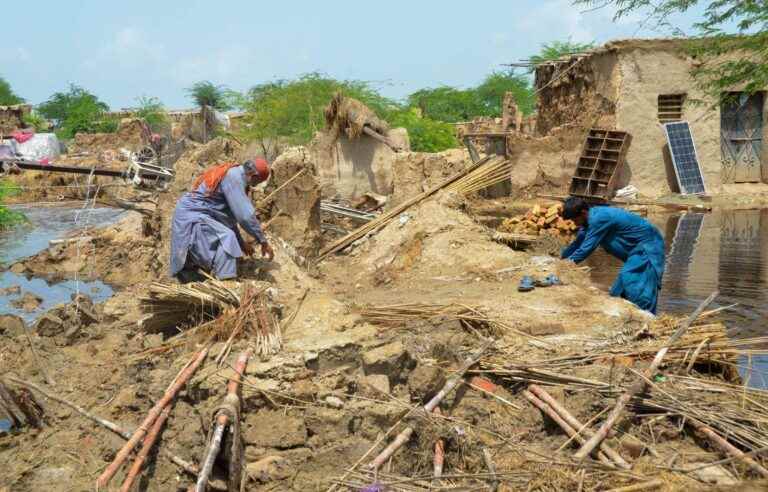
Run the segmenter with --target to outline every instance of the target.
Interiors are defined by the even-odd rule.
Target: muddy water
[[[661,231],[665,238],[667,254],[666,268],[659,300],[659,313],[688,314],[715,289],[721,293],[712,307],[726,306],[738,302],[738,306],[722,315],[733,336],[742,337],[768,336],[768,209],[717,211],[709,214],[691,213],[648,217]],[[601,250],[586,262],[593,268],[592,277],[602,287],[608,290],[622,264]],[[751,361],[743,360],[742,374],[750,373],[753,385],[768,387],[768,357],[756,357]],[[753,371],[747,371],[751,362]]]
[[[23,258],[34,255],[48,247],[50,240],[63,238],[70,232],[87,227],[100,227],[118,220],[123,212],[117,209],[107,208],[85,208],[71,207],[13,207],[27,217],[28,223],[0,233],[0,289],[19,287],[14,293],[4,295],[0,294],[0,314],[12,314],[22,317],[27,323],[31,323],[41,314],[55,305],[70,302],[72,294],[81,293],[86,294],[96,302],[104,301],[112,295],[112,288],[100,281],[84,281],[79,279],[53,280],[43,277],[28,277],[5,270],[9,265]],[[31,293],[44,300],[36,309],[28,312],[13,306],[11,302],[22,297],[26,293]]]

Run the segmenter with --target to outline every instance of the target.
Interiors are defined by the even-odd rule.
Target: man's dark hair
[[[562,217],[565,219],[572,220],[581,215],[583,211],[589,210],[589,204],[582,199],[577,197],[568,197],[564,203]]]

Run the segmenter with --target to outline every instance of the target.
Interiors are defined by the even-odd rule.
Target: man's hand
[[[245,255],[248,256],[252,256],[254,253],[254,249],[251,243],[247,242],[244,241],[241,249],[242,249]]]
[[[274,252],[270,245],[266,242],[261,244],[261,250],[262,256],[266,258],[269,261],[273,260],[274,256]]]

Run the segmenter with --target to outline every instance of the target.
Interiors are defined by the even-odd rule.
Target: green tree
[[[412,150],[423,152],[437,152],[456,147],[459,145],[455,135],[455,129],[452,124],[436,120],[420,115],[418,109],[414,108],[404,108],[390,113],[389,118],[390,124],[395,127],[403,127],[407,129]]]
[[[499,72],[495,71],[486,76],[484,80],[476,89],[477,94],[484,106],[487,116],[497,117],[501,116],[503,96],[507,91],[512,93],[519,108],[524,114],[529,114],[533,112],[535,108],[535,98],[531,84],[528,78],[510,71],[506,72]]]
[[[324,109],[336,93],[340,91],[346,96],[360,100],[380,117],[390,122],[391,126],[403,126],[409,131],[413,150],[422,151],[442,150],[456,145],[452,125],[427,118],[420,118],[396,102],[381,95],[365,81],[340,81],[319,73],[309,73],[292,80],[280,80],[257,85],[247,92],[233,98],[246,113],[240,134],[244,139],[260,141],[266,155],[271,156],[276,142],[292,144],[304,144],[310,141],[314,133],[325,126]]]
[[[24,99],[15,94],[10,85],[4,78],[0,77],[0,105],[5,106],[20,104],[25,103]]]
[[[209,81],[200,81],[186,89],[189,96],[198,107],[202,107],[207,106],[220,111],[225,111],[231,109],[228,98],[231,93],[225,86],[220,85],[216,85]]]
[[[530,61],[535,65],[546,61],[557,60],[567,55],[586,51],[595,47],[595,42],[583,43],[572,42],[570,38],[565,41],[554,41],[550,43],[545,43],[541,45],[540,52],[530,57]],[[536,69],[532,67],[530,71],[532,72]]]
[[[112,132],[116,131],[118,122],[113,118],[107,118],[105,114],[109,109],[107,104],[99,100],[96,96],[85,89],[76,85],[71,84],[68,92],[56,92],[46,101],[37,107],[37,111],[46,118],[54,123],[57,133],[61,138],[68,139],[73,137],[77,133]]]
[[[138,107],[135,113],[136,116],[145,120],[153,132],[159,132],[167,127],[169,122],[165,108],[161,101],[155,97],[142,96],[138,98],[137,97]]]
[[[519,107],[525,114],[529,114],[534,110],[535,100],[529,79],[523,75],[507,72],[494,71],[487,75],[481,84],[476,87],[467,89],[458,89],[447,86],[430,89],[423,89],[412,94],[407,99],[407,105],[419,108],[424,116],[430,119],[453,123],[468,120],[479,116],[494,117],[501,117],[503,96],[507,92],[512,92]]]
[[[712,0],[705,2],[696,0],[572,0],[577,5],[616,6],[615,19],[637,12],[643,12],[647,17],[646,21],[654,22],[658,26],[663,26],[674,29],[670,22],[670,15],[685,12],[699,4],[706,4],[703,19],[694,26],[701,37],[690,40],[687,49],[702,62],[692,71],[700,88],[715,100],[727,97],[727,91],[737,88],[752,92],[765,89],[768,85],[768,6],[764,0]]]
[[[466,121],[477,116],[488,116],[487,111],[482,99],[476,90],[472,89],[462,90],[447,86],[437,88],[423,89],[409,95],[407,99],[407,106],[418,107],[424,117],[445,122],[455,122]]]

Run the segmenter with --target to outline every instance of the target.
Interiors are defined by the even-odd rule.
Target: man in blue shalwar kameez
[[[185,193],[177,203],[172,222],[170,274],[183,283],[201,279],[198,268],[210,272],[219,280],[237,278],[237,258],[253,254],[253,247],[244,240],[239,230],[238,225],[260,244],[262,256],[272,259],[273,253],[262,230],[253,206],[246,193],[248,186],[264,181],[269,177],[268,163],[262,158],[241,163],[224,163],[206,170],[194,183],[190,192]]]
[[[609,292],[611,296],[621,297],[656,315],[658,295],[661,285],[665,261],[664,240],[658,229],[645,219],[619,208],[604,206],[590,206],[580,198],[570,197],[565,202],[562,214],[563,218],[573,220],[580,228],[574,241],[562,251],[561,257],[579,263],[586,259],[598,246],[602,246],[608,253],[623,261],[624,265]]]

